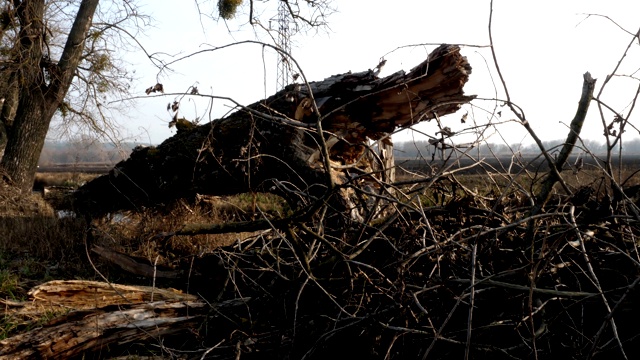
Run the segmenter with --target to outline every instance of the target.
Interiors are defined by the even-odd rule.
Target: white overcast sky
[[[640,28],[640,2],[625,0],[596,1],[578,0],[552,1],[548,0],[528,1],[498,0],[494,2],[493,36],[498,59],[513,100],[521,107],[538,135],[545,140],[565,138],[566,126],[574,116],[582,85],[583,73],[589,71],[598,81],[596,90],[613,69],[632,37],[605,18],[585,16],[590,13],[609,16],[624,28],[634,33]],[[292,54],[300,64],[309,80],[320,80],[337,73],[362,71],[375,67],[382,55],[388,60],[381,77],[401,69],[408,70],[423,60],[434,46],[419,46],[392,51],[405,45],[450,43],[488,46],[489,1],[474,0],[456,1],[409,0],[335,0],[333,4],[338,11],[328,18],[330,29],[318,33],[298,34],[292,39]],[[241,45],[228,49],[199,55],[172,65],[173,73],[160,75],[166,92],[183,92],[196,83],[200,93],[231,97],[246,105],[275,93],[275,53],[256,45]],[[141,10],[153,17],[153,25],[137,38],[151,53],[158,52],[180,56],[212,46],[219,46],[242,40],[268,39],[248,26],[240,27],[248,18],[242,8],[237,19],[225,23],[199,17],[194,1],[181,1],[179,7],[174,0],[147,0]],[[170,118],[165,106],[176,97],[138,99],[136,108],[129,111],[128,129],[136,141],[158,143],[175,133],[167,127]],[[474,70],[464,92],[486,98],[497,97],[492,78],[498,87],[497,98],[504,98],[488,49],[463,47],[462,53],[468,58]],[[614,78],[604,93],[603,99],[619,111],[625,111],[635,93],[639,82],[629,78]],[[221,101],[214,101],[210,112],[204,100],[182,100],[182,115],[190,119],[201,117],[204,121],[217,118],[229,111],[229,105]],[[142,56],[133,54],[126,59],[135,64],[140,81],[134,84],[137,93],[144,95],[144,89],[155,84],[157,72]],[[459,117],[468,110],[478,123],[486,123],[489,115],[481,109],[491,110],[496,103],[477,101],[474,109],[468,107],[445,120],[454,130],[462,129]],[[603,128],[593,105],[583,133],[584,138],[602,140]],[[532,143],[518,124],[498,127],[509,143]],[[623,64],[624,73],[631,74],[640,67],[640,47],[637,42]],[[432,122],[418,126],[419,130],[433,135],[437,130]],[[406,132],[395,136],[396,140],[409,140],[416,134]],[[628,136],[638,136],[637,132],[629,129]],[[505,111],[502,120],[511,118]],[[494,137],[489,141],[502,142]]]

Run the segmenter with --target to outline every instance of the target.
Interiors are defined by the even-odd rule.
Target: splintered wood
[[[5,318],[25,319],[39,323],[44,319],[54,317],[50,321],[29,331],[0,341],[0,359],[26,359],[37,358],[64,359],[109,346],[158,337],[186,330],[198,324],[209,307],[195,296],[177,291],[140,286],[131,286],[91,281],[72,280],[68,281],[52,281],[35,287],[29,292],[30,302],[3,302]]]

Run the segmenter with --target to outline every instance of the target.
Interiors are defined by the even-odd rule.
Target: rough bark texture
[[[0,159],[3,155],[7,144],[9,132],[13,123],[18,105],[19,97],[19,89],[16,78],[14,74],[6,74],[5,78],[2,79],[0,93]]]
[[[200,126],[179,128],[178,133],[157,147],[137,147],[128,159],[116,165],[109,173],[83,186],[76,194],[76,208],[81,213],[98,216],[123,209],[134,209],[166,203],[178,198],[189,198],[199,194],[223,195],[255,191],[273,192],[283,196],[292,204],[299,204],[324,195],[329,184],[316,124],[320,118],[332,166],[331,177],[337,185],[354,182],[353,178],[385,167],[379,156],[372,156],[368,140],[380,140],[385,146],[391,144],[388,137],[395,129],[454,112],[473,98],[464,95],[463,88],[472,69],[457,46],[442,45],[432,52],[428,59],[407,73],[401,71],[384,78],[378,78],[373,71],[335,75],[322,81],[306,84],[292,84],[269,98],[243,108],[225,118]]]
[[[3,303],[5,316],[25,316],[33,319],[57,313],[65,314],[33,330],[0,341],[0,359],[64,359],[81,356],[88,352],[94,352],[101,349],[114,348],[136,341],[157,338],[185,331],[203,321],[203,316],[213,309],[219,311],[235,306],[245,304],[249,299],[236,299],[218,304],[206,304],[198,300],[196,296],[168,290],[137,286],[131,286],[79,280],[75,281],[54,281],[40,285],[30,291],[30,301],[22,303],[8,302]]]
[[[43,51],[47,45],[45,41],[45,26],[43,22],[45,6],[45,0],[24,0],[16,7],[21,28],[19,36],[20,40],[12,60],[19,65],[10,75],[12,79],[17,76],[19,89],[19,100],[14,119],[7,132],[8,137],[5,151],[0,164],[18,187],[27,192],[31,190],[39,158],[52,117],[66,94],[74,76],[84,48],[84,40],[88,33],[99,0],[83,0],[80,6],[60,59],[57,64],[46,57]]]

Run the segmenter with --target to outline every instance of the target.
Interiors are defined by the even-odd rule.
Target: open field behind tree
[[[526,167],[530,170],[548,170],[548,165],[534,144],[521,145],[517,144],[503,145],[493,143],[479,145],[463,154],[449,151],[442,152],[425,141],[401,141],[394,144],[395,166],[410,171],[430,171],[434,168],[451,165],[453,169],[466,168],[480,160],[485,164],[471,167],[462,173],[490,171],[513,171]],[[125,159],[136,146],[149,146],[149,144],[125,143],[118,144],[102,143],[96,139],[89,141],[85,139],[81,146],[76,142],[46,142],[39,162],[38,173],[70,172],[99,174],[108,172],[116,163]],[[582,157],[585,167],[595,168],[606,160],[605,143],[594,141],[586,141],[585,148],[589,150],[589,155],[579,150],[568,159],[565,168],[571,170],[578,159]],[[615,167],[640,168],[640,138],[626,143],[621,156],[616,156]],[[544,142],[548,149],[558,149],[562,144],[561,140]],[[618,153],[619,149],[615,148],[613,152]]]

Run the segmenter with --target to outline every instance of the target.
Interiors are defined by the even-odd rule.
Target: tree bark
[[[32,188],[38,161],[52,117],[69,89],[84,48],[84,40],[88,33],[99,0],[82,0],[59,62],[55,64],[44,57],[43,50],[45,46],[45,26],[43,22],[45,5],[45,0],[24,0],[18,7],[18,16],[21,28],[19,37],[20,39],[14,61],[20,65],[16,71],[19,81],[19,99],[15,117],[7,133],[7,144],[0,164],[13,181],[22,191],[27,192]]]
[[[92,281],[72,280],[70,281],[52,281],[33,288],[29,293],[30,297],[29,301],[4,303],[5,312],[4,316],[8,317],[36,319],[58,313],[62,314],[48,322],[31,330],[0,341],[0,359],[64,359],[77,357],[103,349],[125,346],[133,342],[165,337],[182,332],[188,332],[202,323],[204,316],[213,310],[219,313],[247,303],[250,299],[246,298],[235,299],[215,304],[208,304],[199,300],[196,296],[168,290],[148,287],[113,284]]]
[[[463,88],[472,69],[457,46],[443,45],[433,51],[426,60],[408,73],[400,71],[384,78],[378,78],[373,71],[335,75],[322,81],[305,84],[292,84],[269,98],[242,108],[229,116],[204,125],[179,128],[177,134],[156,147],[137,147],[128,159],[119,163],[108,174],[98,178],[79,189],[75,195],[76,210],[84,215],[98,216],[124,209],[135,209],[167,203],[179,198],[192,198],[197,194],[224,195],[258,191],[272,192],[282,196],[296,208],[324,196],[334,182],[337,186],[336,193],[343,210],[352,207],[353,187],[366,183],[379,190],[392,171],[369,146],[370,140],[381,140],[389,153],[389,135],[397,129],[454,112],[474,97],[464,95]],[[322,143],[327,145],[331,169],[327,169]],[[319,122],[324,130],[320,138],[317,126]]]
[[[19,89],[17,80],[14,74],[9,74],[6,79],[3,79],[0,92],[1,96],[0,101],[0,160],[2,157],[8,140],[8,136],[17,110],[19,98]]]

